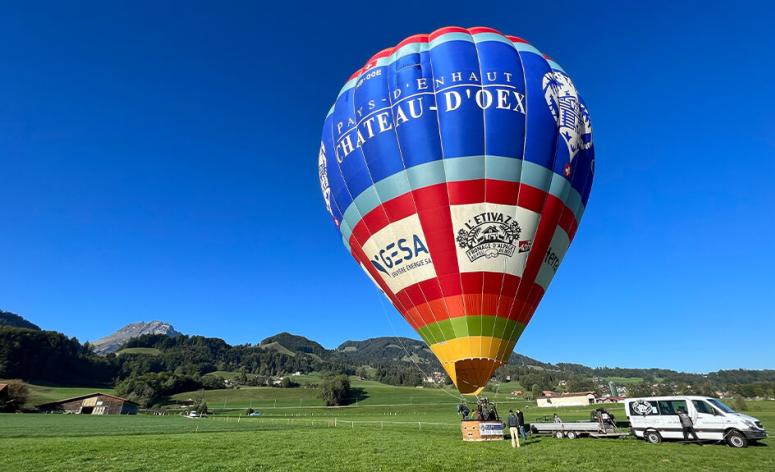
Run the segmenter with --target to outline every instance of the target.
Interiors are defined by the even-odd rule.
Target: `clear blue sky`
[[[4,5],[0,30],[0,308],[21,314],[39,325],[89,341],[133,321],[162,319],[186,333],[221,337],[231,343],[253,343],[282,330],[302,334],[333,348],[344,340],[413,332],[372,286],[344,249],[323,205],[315,168],[322,121],[343,82],[374,53],[412,34],[450,25],[489,26],[523,37],[561,63],[579,87],[592,113],[597,154],[595,186],[579,234],[516,351],[545,361],[705,371],[723,368],[775,368],[775,255],[775,196],[769,175],[775,165],[775,96],[772,92],[775,13],[767,3],[738,2],[733,9],[714,2],[643,2],[630,4],[585,2],[409,2],[304,5],[293,2],[207,2],[157,2],[17,3]]]

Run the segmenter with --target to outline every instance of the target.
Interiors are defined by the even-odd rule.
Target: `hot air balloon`
[[[428,345],[462,394],[479,394],[497,368],[508,361],[517,341],[537,307],[573,239],[588,200],[594,171],[594,153],[588,109],[570,78],[558,64],[525,41],[490,28],[445,27],[430,34],[414,35],[376,54],[345,83],[324,121],[318,164],[320,184],[327,209],[339,229],[343,243],[362,268]]]

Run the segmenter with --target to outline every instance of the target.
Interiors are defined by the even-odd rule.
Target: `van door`
[[[683,432],[678,415],[678,410],[683,409],[689,413],[686,400],[658,400],[658,405],[660,413],[659,421],[660,425],[659,430],[663,438],[672,439],[683,439]]]
[[[658,429],[659,425],[659,412],[657,402],[652,400],[632,400],[628,406],[628,415],[632,430],[636,437],[642,438],[643,434],[646,429]]]
[[[709,404],[702,400],[692,400],[692,404],[694,411],[692,414],[695,430],[700,439],[715,440],[720,440],[724,438],[725,422],[726,418]]]

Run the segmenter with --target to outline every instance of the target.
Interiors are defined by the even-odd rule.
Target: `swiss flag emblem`
[[[571,175],[572,169],[572,168],[569,162],[568,164],[566,164],[563,171],[565,176],[568,177]]]

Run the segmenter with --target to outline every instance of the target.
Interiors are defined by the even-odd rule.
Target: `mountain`
[[[30,329],[37,330],[41,330],[40,327],[26,320],[21,316],[14,313],[4,311],[0,309],[0,326],[7,326]]]
[[[294,355],[297,353],[302,353],[311,355],[319,360],[329,356],[329,351],[320,344],[305,337],[291,334],[286,332],[283,332],[260,341],[259,347],[268,350],[272,350],[289,355]]]
[[[298,353],[310,354],[322,360],[354,366],[393,363],[410,365],[414,363],[441,368],[434,354],[424,342],[406,337],[383,337],[369,338],[361,341],[347,340],[333,350],[328,350],[316,342],[304,337],[284,332],[264,339],[258,347],[288,355],[294,355]],[[557,366],[539,361],[513,352],[508,364],[519,367],[527,367],[531,369],[553,371],[560,370]]]
[[[105,355],[116,352],[129,340],[143,335],[152,334],[160,334],[172,337],[180,335],[169,323],[158,321],[153,321],[149,322],[141,322],[128,324],[111,335],[104,337],[90,343],[94,349],[94,353]]]
[[[377,362],[394,362],[399,361],[408,363],[413,362],[420,364],[434,364],[440,367],[434,355],[424,342],[404,337],[379,337],[359,341],[347,340],[335,349],[335,355],[350,364],[359,365],[365,365]]]
[[[91,348],[61,333],[13,326],[0,326],[0,378],[17,378],[70,385],[106,385],[128,381],[150,382],[150,391],[159,386],[154,383],[199,382],[198,387],[217,388],[219,376],[206,376],[217,371],[251,374],[250,382],[295,372],[345,372],[365,376],[372,380],[393,385],[417,386],[423,383],[422,374],[441,371],[441,367],[424,342],[407,338],[381,337],[343,343],[335,349],[327,349],[315,341],[285,332],[267,338],[257,345],[246,344],[233,346],[218,338],[182,335],[166,322],[132,323],[112,335],[96,341]],[[767,398],[775,396],[775,370],[728,370],[701,374],[677,372],[669,369],[638,369],[607,367],[593,367],[568,363],[548,364],[513,352],[508,363],[500,367],[494,376],[501,382],[515,380],[530,389],[605,390],[609,380],[625,386],[631,395],[690,393],[707,395],[718,391],[738,394],[747,398]],[[120,356],[97,355],[118,351],[124,344],[135,348]],[[20,317],[2,312],[2,319],[18,325]],[[205,387],[204,378],[215,379]]]

